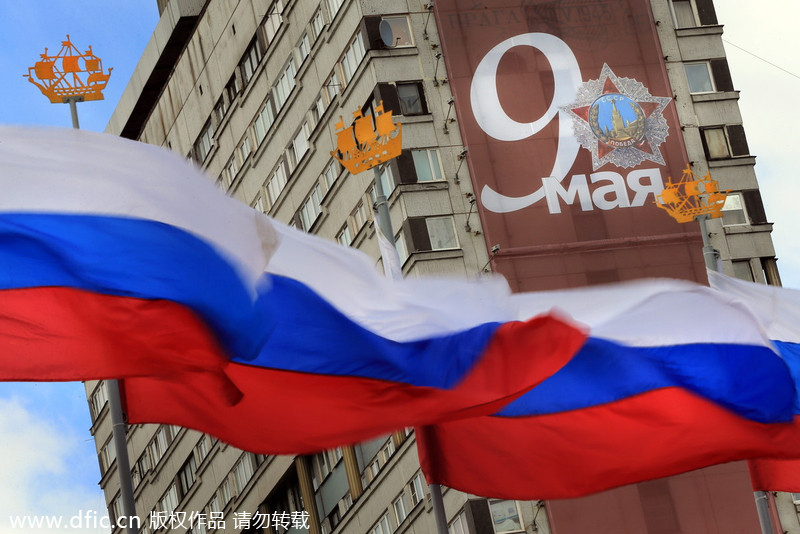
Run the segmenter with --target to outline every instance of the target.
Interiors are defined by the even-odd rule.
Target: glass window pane
[[[686,64],[685,69],[690,89],[690,93],[714,92],[708,67],[706,63],[695,63],[693,64]]]
[[[458,243],[456,238],[453,220],[451,217],[437,217],[425,219],[431,243],[431,250],[437,250],[458,248]]]
[[[675,17],[676,25],[677,28],[685,28],[698,26],[697,25],[690,0],[673,0],[673,5]]]
[[[737,194],[728,194],[722,209],[722,221],[723,225],[728,225],[747,224],[747,219],[741,195]]]
[[[408,18],[405,16],[396,16],[392,17],[384,17],[381,21],[379,27],[380,35],[383,42],[387,47],[404,47],[413,46],[413,41],[411,32],[409,27]]]
[[[727,139],[723,128],[713,128],[709,129],[704,129],[703,132],[710,159],[728,158],[730,156],[728,148]]]
[[[489,504],[493,522],[494,532],[498,534],[508,532],[524,531],[520,517],[516,501],[510,500],[490,500]]]
[[[402,115],[412,115],[425,113],[424,112],[418,83],[414,83],[410,84],[397,84],[397,93],[399,100]]]
[[[736,278],[748,281],[754,281],[753,273],[750,264],[749,260],[745,260],[741,261],[734,261],[732,262],[734,274]]]

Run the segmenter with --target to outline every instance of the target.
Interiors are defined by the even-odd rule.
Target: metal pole
[[[394,235],[392,227],[387,199],[381,180],[381,170],[383,165],[374,167],[374,176],[376,199],[376,207],[378,214],[380,228],[384,235],[390,242],[394,243]]]
[[[125,530],[127,534],[137,534],[138,527],[134,519],[136,515],[132,478],[126,440],[126,424],[122,411],[119,384],[117,380],[107,380],[106,384],[108,396],[109,410],[111,414],[112,426],[112,434],[116,455],[117,470],[120,487],[120,497],[123,513],[126,517],[127,526]],[[73,129],[79,129],[79,124],[76,103],[84,101],[82,96],[64,97],[64,102],[70,105]],[[120,518],[115,518],[118,522]]]
[[[375,207],[377,209],[380,228],[383,233],[390,242],[394,243],[394,233],[392,227],[387,200],[381,179],[381,166],[374,167],[374,176],[376,199]],[[446,516],[443,501],[441,486],[438,484],[430,484],[429,487],[437,534],[448,534]]]
[[[76,102],[83,102],[83,96],[72,96],[64,98],[64,102],[69,104],[71,113],[72,125],[74,129],[79,129],[79,123]]]
[[[444,507],[441,486],[438,484],[430,484],[429,487],[431,494],[431,499],[437,534],[447,534],[448,532],[447,528],[446,515]]]
[[[710,238],[707,226],[708,215],[701,215],[697,217],[700,226],[703,243],[703,255],[707,269],[716,272],[720,271],[717,252],[710,243]],[[755,491],[754,495],[759,521],[761,528],[762,534],[774,534],[774,531],[770,515],[767,494],[763,491]]]
[[[135,504],[131,472],[126,440],[126,434],[127,426],[122,413],[119,385],[118,380],[107,380],[107,384],[112,425],[112,434],[116,453],[117,471],[120,484],[120,499],[123,512],[126,517],[127,527],[125,531],[129,534],[137,534],[138,528],[132,519],[136,516]]]
[[[719,267],[717,262],[718,258],[717,252],[710,243],[710,239],[706,221],[709,219],[708,215],[701,215],[696,218],[700,225],[703,244],[703,254],[706,266],[711,271],[719,272]]]

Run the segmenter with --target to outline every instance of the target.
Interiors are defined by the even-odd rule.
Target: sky
[[[775,224],[773,236],[784,286],[800,289],[800,252],[794,230],[796,206],[800,197],[800,181],[792,158],[797,151],[795,142],[800,140],[800,121],[796,120],[800,89],[800,37],[795,24],[800,18],[800,3],[795,0],[773,0],[760,6],[757,17],[747,3],[740,0],[715,0],[718,18],[725,30],[723,37],[734,85],[742,93],[739,102],[751,154],[757,155],[756,171],[768,219]],[[103,101],[77,104],[82,129],[103,131],[158,21],[156,0],[0,0],[0,123],[72,126],[68,105],[52,104],[23,76],[45,50],[55,54],[68,34],[81,51],[91,46],[106,68],[114,67]],[[8,515],[59,515],[67,521],[81,510],[105,514],[104,499],[98,485],[100,474],[90,427],[88,407],[82,384],[18,384],[0,383],[0,534],[26,534],[38,531],[9,527]],[[99,533],[105,529],[88,527],[72,532]]]

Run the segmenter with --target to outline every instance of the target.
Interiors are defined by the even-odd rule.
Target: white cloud
[[[101,491],[96,487],[82,486],[73,468],[72,456],[78,448],[79,439],[72,430],[56,423],[57,413],[52,419],[33,413],[18,397],[0,398],[0,500],[0,534],[29,534],[52,531],[52,529],[42,529],[11,527],[10,516],[46,516],[63,517],[66,525],[78,512],[90,510],[102,515],[106,513]],[[69,529],[69,532],[94,533],[105,532],[109,530],[90,527]]]

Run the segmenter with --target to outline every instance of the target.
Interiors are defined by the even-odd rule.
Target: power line
[[[775,64],[770,61],[755,54],[725,39],[722,39],[725,43],[730,45],[758,59],[776,68],[794,77],[800,79],[800,76],[790,71]]]

